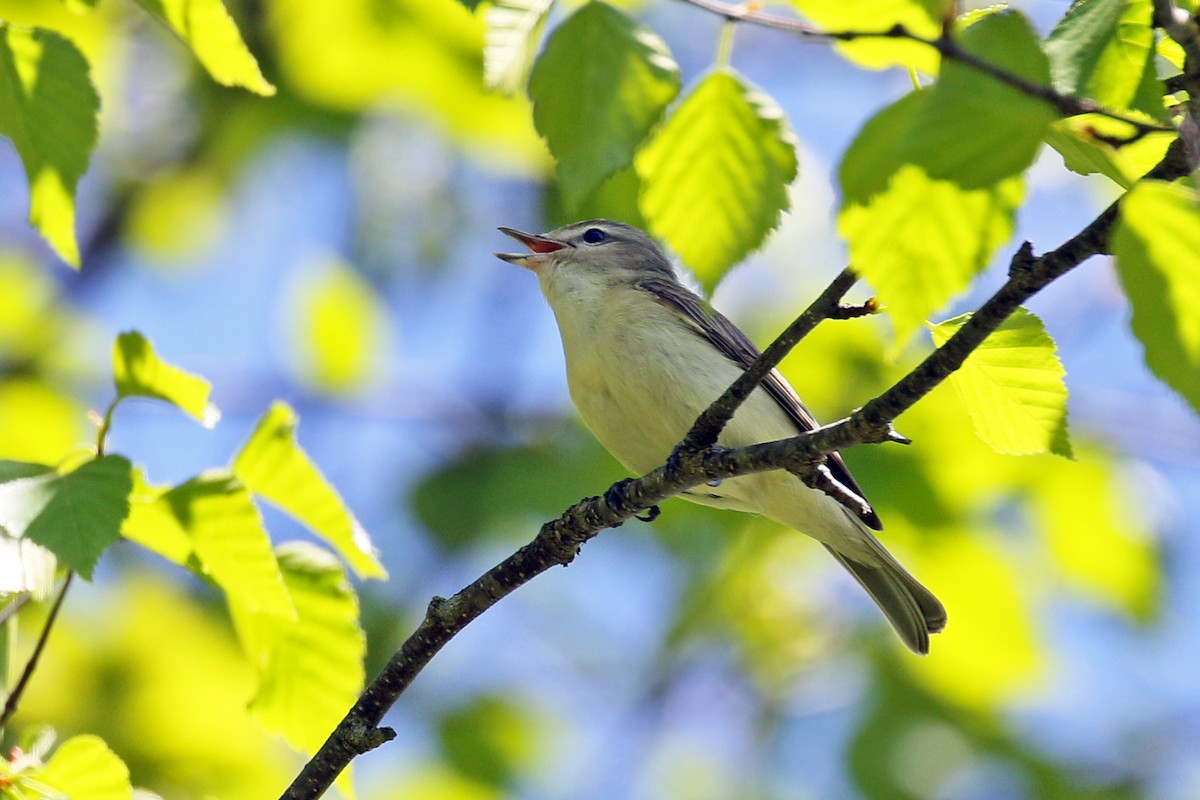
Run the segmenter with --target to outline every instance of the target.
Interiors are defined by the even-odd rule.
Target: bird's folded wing
[[[660,303],[673,311],[690,327],[710,342],[723,354],[743,370],[749,367],[761,353],[738,327],[702,299],[677,282],[658,278],[647,278],[639,282],[639,286],[650,294]],[[795,424],[799,432],[811,431],[818,427],[816,420],[805,407],[795,391],[777,370],[773,370],[762,380],[762,385]],[[828,455],[827,465],[834,479],[866,502],[862,492],[839,454],[835,452]],[[882,530],[882,522],[868,504],[866,510],[858,515],[871,529]]]

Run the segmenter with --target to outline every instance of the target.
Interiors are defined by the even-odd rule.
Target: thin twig
[[[46,621],[41,631],[29,660],[25,666],[20,677],[7,697],[3,711],[0,715],[0,728],[4,727],[16,711],[20,700],[31,677],[39,661],[68,590],[74,573],[68,571],[60,592],[52,606]]]
[[[1133,141],[1153,132],[1176,132],[1172,127],[1136,118],[1107,109],[1092,100],[1062,93],[1049,86],[1044,86],[997,66],[962,49],[946,31],[936,38],[922,37],[900,24],[879,31],[857,30],[827,31],[797,20],[783,18],[763,13],[748,5],[735,7],[713,0],[682,0],[689,4],[723,17],[731,21],[739,21],[787,32],[811,40],[834,41],[849,41],[872,38],[885,38],[905,40],[931,47],[944,57],[978,70],[1028,95],[1048,102],[1063,116],[1094,114],[1121,122],[1132,127],[1136,134],[1127,141]]]

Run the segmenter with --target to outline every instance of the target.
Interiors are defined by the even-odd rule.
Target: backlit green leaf
[[[960,369],[950,375],[948,380],[962,400],[980,438],[1000,453],[1020,455],[1050,452],[1070,458],[1071,449],[1067,433],[1067,392],[1064,382],[1065,371],[1056,355],[1055,345],[1038,317],[1019,308],[969,356]],[[971,318],[965,314],[931,327],[932,339],[939,348]]]
[[[107,455],[88,461],[73,471],[50,478],[40,476],[26,480],[47,481],[38,490],[47,500],[36,516],[31,519],[23,531],[8,529],[13,535],[21,535],[53,552],[63,565],[78,572],[82,577],[90,579],[94,567],[103,551],[120,537],[120,525],[129,511],[128,496],[132,488],[131,465],[123,456]]]
[[[212,78],[222,85],[242,87],[261,96],[275,95],[275,87],[262,76],[256,60],[247,48],[235,23],[220,0],[136,0],[139,4],[166,25],[187,44]]]
[[[358,601],[337,559],[321,548],[305,543],[288,543],[277,548],[278,560],[297,613],[294,619],[253,613],[241,606],[232,606],[233,621],[243,645],[258,674],[259,682],[250,709],[268,729],[281,733],[294,746],[311,753],[321,745],[355,700],[364,682],[365,637],[358,623]]]
[[[131,800],[133,793],[128,769],[124,763],[99,737],[91,735],[80,735],[67,740],[57,749],[37,776],[38,781],[69,800]]]
[[[36,517],[53,497],[53,486],[56,476],[50,467],[44,465],[10,461],[0,461],[0,595],[30,592],[37,599],[46,598],[53,585],[57,563],[53,553],[22,536],[30,521]]]
[[[538,42],[538,34],[553,0],[495,0],[485,12],[484,81],[487,86],[509,93],[516,92],[522,85]]]
[[[1152,25],[1152,0],[1091,0],[1074,3],[1046,40],[1045,51],[1051,61],[1054,87],[1062,93],[1094,99],[1104,107],[1116,110],[1131,108],[1162,118],[1165,114],[1162,100],[1163,90],[1155,75],[1154,57],[1155,37]]]
[[[796,142],[778,105],[731,71],[722,70],[707,75],[679,105],[636,158],[636,168],[643,182],[640,205],[653,233],[662,238],[711,292],[730,268],[762,244],[789,205],[788,186],[797,174]]]
[[[884,32],[900,24],[912,34],[935,40],[939,33],[944,0],[791,0],[791,4],[805,17],[826,31],[845,31]],[[927,45],[892,37],[862,37],[853,41],[837,43],[836,49],[850,60],[867,68],[878,69],[899,65],[914,68],[927,75],[937,73],[938,53]]]
[[[96,141],[99,100],[90,78],[88,62],[69,40],[51,31],[19,28],[0,22],[0,134],[11,139],[24,165],[30,189],[29,222],[37,228],[64,261],[78,268],[81,262],[75,235],[74,195],[78,181],[87,168],[90,155]]]
[[[1162,159],[1168,146],[1176,138],[1174,133],[1151,133],[1131,142],[1123,142],[1130,134],[1130,126],[1096,115],[1079,115],[1055,122],[1047,131],[1045,141],[1061,155],[1065,166],[1072,171],[1084,175],[1098,173],[1104,175],[1123,188],[1128,189]],[[1100,135],[1112,137],[1121,144],[1117,146],[1100,139]],[[1147,116],[1145,122],[1153,121]]]
[[[130,510],[121,527],[122,536],[181,566],[187,566],[193,553],[192,541],[166,498],[167,488],[150,486],[140,468],[133,471],[133,488],[129,496]]]
[[[296,613],[282,579],[266,530],[248,491],[232,474],[222,470],[211,470],[170,490],[163,497],[175,518],[188,536],[201,573],[209,577],[225,591],[231,607],[244,609],[248,612],[291,619]]]
[[[892,318],[898,342],[902,342],[929,316],[969,283],[989,262],[997,247],[1010,237],[1014,213],[1024,192],[1020,174],[1031,165],[1055,111],[1050,105],[1021,93],[972,68],[949,62],[934,87],[908,95],[870,119],[848,150],[839,173],[844,194],[838,227],[848,242],[852,264],[873,284]],[[1008,11],[985,16],[961,34],[962,47],[975,55],[1037,83],[1048,83],[1048,64],[1026,19]],[[964,132],[961,121],[971,119],[969,134]]]
[[[533,121],[556,159],[564,203],[569,208],[578,206],[580,201],[607,178],[631,164],[636,150],[680,89],[679,71],[660,37],[604,2],[589,2],[553,31],[531,73],[529,91],[534,104]]]
[[[114,380],[119,398],[138,396],[160,399],[172,404],[199,421],[206,427],[212,427],[219,418],[219,412],[209,399],[211,386],[208,381],[162,360],[156,354],[150,341],[137,331],[128,331],[118,335],[114,344],[113,357]]]
[[[1194,191],[1154,180],[1135,185],[1121,203],[1121,213],[1112,241],[1119,276],[1132,307],[1131,328],[1142,344],[1147,365],[1156,376],[1186,399],[1195,409],[1200,410],[1200,304],[1200,206]]]
[[[276,505],[326,539],[360,576],[382,578],[386,575],[368,535],[296,440],[295,431],[298,419],[293,409],[281,402],[276,402],[259,422],[251,437],[236,457],[233,466],[234,473],[251,491]]]

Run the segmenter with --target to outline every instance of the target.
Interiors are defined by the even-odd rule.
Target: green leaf
[[[373,287],[352,265],[335,256],[328,256],[316,263],[297,283],[294,296],[294,335],[298,341],[296,366],[300,378],[317,390],[331,394],[348,393],[360,387],[370,376],[373,363],[380,354],[387,330],[386,308]]]
[[[1045,51],[1051,61],[1054,88],[1065,94],[1091,98],[1110,110],[1136,109],[1162,119],[1166,114],[1162,101],[1163,89],[1156,79],[1154,61],[1155,44],[1151,0],[1090,0],[1074,3],[1046,40]]]
[[[0,461],[0,595],[29,592],[37,599],[44,599],[53,587],[57,562],[54,553],[20,535],[41,511],[53,497],[53,485],[56,475],[49,466],[11,461]]]
[[[386,578],[369,536],[296,440],[295,433],[298,419],[293,409],[283,402],[275,402],[260,421],[250,438],[235,458],[232,470],[249,489],[280,508],[326,539],[361,577]]]
[[[1056,355],[1055,345],[1039,318],[1024,309],[1018,309],[969,356],[960,369],[950,375],[948,381],[962,400],[980,438],[998,452],[1015,456],[1049,452],[1070,458],[1072,453],[1067,433],[1067,392],[1064,382],[1065,371]],[[964,314],[931,327],[932,340],[939,348],[970,319],[971,314]]]
[[[249,708],[268,729],[279,732],[294,746],[311,753],[318,748],[354,702],[364,682],[365,637],[359,625],[359,604],[339,562],[327,551],[307,543],[288,543],[277,548],[278,560],[297,612],[294,620],[252,612],[240,606],[231,606],[234,623],[244,648],[259,675],[259,683]]]
[[[133,473],[133,488],[129,496],[130,510],[122,525],[122,536],[158,554],[177,565],[187,566],[193,555],[192,541],[166,498],[168,488],[151,486],[140,469],[135,469]]]
[[[791,0],[791,4],[804,16],[826,31],[887,31],[899,24],[915,35],[934,40],[940,33],[941,17],[945,3],[941,0]],[[899,65],[916,69],[927,75],[935,74],[938,66],[938,52],[926,45],[893,37],[863,37],[853,41],[836,43],[835,48],[852,62],[871,69],[880,69]]]
[[[539,741],[536,720],[531,718],[529,705],[502,695],[486,695],[471,700],[447,714],[439,722],[439,736],[446,759],[458,773],[490,786],[499,787],[511,786],[524,771],[534,766],[545,743]]]
[[[154,350],[151,342],[137,331],[128,331],[118,335],[114,344],[113,357],[114,380],[118,397],[122,398],[134,396],[155,398],[171,403],[209,428],[213,427],[219,418],[219,411],[209,400],[211,384],[201,377],[185,371],[160,359]]]
[[[533,57],[543,21],[554,0],[495,0],[485,12],[484,57],[484,83],[489,87],[511,94],[521,88]]]
[[[87,60],[68,39],[47,30],[19,28],[0,22],[0,133],[11,139],[24,165],[30,189],[29,222],[37,228],[62,259],[78,269],[80,257],[74,231],[75,219],[74,197],[78,181],[86,170],[97,136],[98,95],[91,82]]]
[[[986,267],[995,251],[1011,234],[1015,210],[1024,194],[1020,174],[1032,164],[1055,111],[1050,105],[1009,88],[983,73],[957,63],[947,63],[935,87],[910,94],[879,113],[866,124],[848,150],[839,173],[844,194],[838,227],[848,243],[852,263],[875,288],[892,317],[898,343],[903,342],[926,318],[969,284],[972,277]],[[965,50],[1037,84],[1048,83],[1049,66],[1026,19],[1008,11],[986,15],[960,35]],[[963,135],[963,119],[971,119],[971,135]]]
[[[565,206],[575,207],[608,177],[633,163],[634,153],[680,89],[679,71],[665,44],[656,35],[606,3],[591,1],[554,30],[532,71],[529,87],[535,126],[556,159]]]
[[[210,470],[174,488],[163,496],[173,515],[190,539],[193,552],[198,562],[198,571],[209,577],[225,591],[231,607],[242,608],[249,612],[291,619],[296,613],[283,581],[266,530],[248,491],[232,474],[222,470]]]
[[[246,46],[233,19],[219,0],[136,0],[140,5],[166,25],[189,47],[211,77],[221,85],[241,87],[263,96],[273,96],[277,89],[261,75],[257,62]]]
[[[73,800],[131,800],[133,793],[128,769],[124,763],[98,736],[82,735],[70,738],[57,749],[37,776],[38,781],[57,792],[59,796]]]
[[[39,503],[45,503],[21,530],[19,522],[12,527],[5,526],[13,536],[22,536],[52,551],[63,565],[78,572],[83,578],[90,579],[94,567],[103,551],[119,538],[121,524],[129,510],[128,496],[132,487],[131,464],[122,456],[107,455],[88,461],[74,471],[61,475],[44,475],[26,479],[39,485],[27,485],[30,511]]]
[[[1084,175],[1099,173],[1107,177],[1123,188],[1129,189],[1155,165],[1161,161],[1169,145],[1177,136],[1173,133],[1151,133],[1117,147],[1101,139],[1100,135],[1112,137],[1121,142],[1131,133],[1128,125],[1095,115],[1079,115],[1054,122],[1046,133],[1045,141],[1061,155],[1065,166],[1071,171]],[[1152,122],[1147,116],[1145,121]]]
[[[640,204],[651,230],[676,252],[710,293],[730,268],[761,245],[789,206],[788,186],[797,174],[796,142],[778,105],[731,71],[717,71],[704,78],[670,116],[636,158],[636,168],[643,182]]]
[[[1200,410],[1200,307],[1200,205],[1194,192],[1183,187],[1155,181],[1146,181],[1135,186],[1122,200],[1120,217],[1112,241],[1119,276],[1132,307],[1131,328],[1142,344],[1147,365],[1156,376],[1186,399],[1194,409]]]

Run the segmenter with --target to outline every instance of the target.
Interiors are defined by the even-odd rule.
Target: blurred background
[[[625,475],[580,426],[567,396],[557,332],[532,276],[491,256],[512,246],[496,225],[539,231],[596,214],[638,223],[631,175],[619,175],[577,210],[562,210],[526,99],[485,93],[480,85],[482,22],[453,0],[236,0],[228,5],[278,95],[268,99],[214,85],[183,47],[133,3],[104,2],[89,10],[56,0],[2,0],[0,18],[63,30],[88,56],[103,100],[99,145],[77,199],[83,271],[69,271],[28,227],[26,177],[9,142],[0,143],[0,458],[54,462],[95,435],[87,413],[108,404],[111,342],[119,330],[140,329],[166,359],[209,378],[223,420],[208,432],[165,405],[123,403],[109,444],[165,485],[227,462],[275,397],[300,411],[299,439],[374,538],[391,578],[358,586],[369,639],[368,674],[373,674],[417,623],[431,595],[450,595],[534,535],[540,523]],[[1200,795],[1200,538],[1200,422],[1144,368],[1110,264],[1097,258],[1048,289],[1031,304],[1058,343],[1067,374],[1075,458],[998,456],[978,441],[951,388],[942,387],[897,422],[914,446],[862,448],[845,455],[886,524],[885,542],[948,606],[951,622],[924,660],[906,653],[860,590],[812,541],[760,519],[668,502],[655,524],[629,523],[590,542],[572,566],[543,575],[475,622],[435,659],[387,718],[399,738],[357,762],[361,798],[636,798],[1194,798]],[[170,797],[275,797],[302,763],[247,716],[253,678],[216,593],[125,543],[106,553],[94,583],[74,587],[14,727],[49,721],[62,735],[97,732],[129,763],[134,782]],[[782,105],[802,146],[791,210],[765,250],[728,276],[713,301],[764,345],[845,265],[834,230],[837,161],[864,120],[912,87],[907,74],[857,70],[829,48],[746,26],[737,30],[731,63]],[[931,347],[926,336],[896,348],[881,317],[821,326],[783,368],[819,419],[835,419],[882,391]],[[1008,257],[1022,239],[1044,252],[1072,236],[1113,198],[1111,185],[1069,173],[1049,150],[1032,170],[1016,237],[970,295],[944,314],[968,310],[1002,282]],[[663,1],[625,7],[665,38],[687,87],[712,64],[719,21],[693,7]],[[1017,2],[1044,34],[1065,11],[1067,2]],[[264,508],[275,542],[306,536],[292,521]]]

